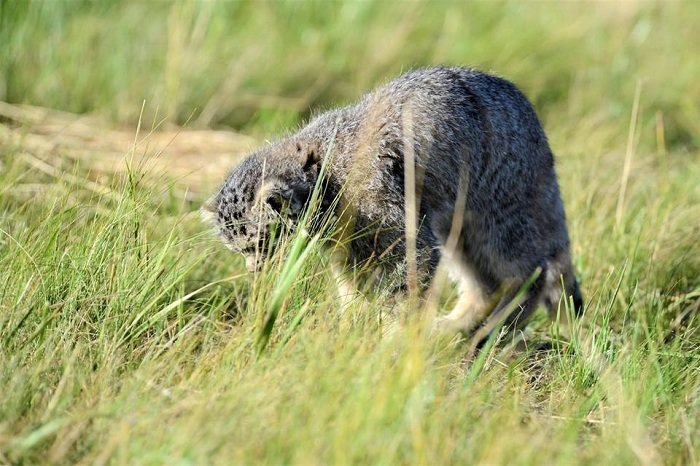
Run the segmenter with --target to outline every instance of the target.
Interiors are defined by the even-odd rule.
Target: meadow
[[[62,147],[59,130],[44,138],[39,152],[29,123],[0,110],[0,465],[55,464],[339,464],[700,464],[700,27],[700,2],[515,3],[403,2],[246,2],[0,1],[0,102],[35,105],[96,118],[105,126],[131,132],[134,142],[123,147],[123,170],[97,170],[102,153]],[[419,305],[387,336],[379,296],[340,309],[321,242],[300,237],[261,273],[247,274],[242,259],[228,252],[200,220],[198,208],[226,174],[225,167],[192,183],[166,170],[171,146],[149,142],[157,132],[217,129],[262,143],[303,123],[315,111],[348,102],[406,69],[435,63],[468,65],[503,75],[518,84],[536,106],[553,148],[567,212],[573,255],[585,298],[585,314],[565,329],[538,313],[514,344],[509,337],[492,340],[473,358],[459,339],[437,338],[425,331],[425,312]],[[157,156],[166,166],[156,169],[147,161]]]

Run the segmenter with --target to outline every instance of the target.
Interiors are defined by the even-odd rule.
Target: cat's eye
[[[267,198],[267,202],[273,210],[279,213],[282,211],[283,203],[282,205],[282,200],[279,196],[275,195],[272,195]]]

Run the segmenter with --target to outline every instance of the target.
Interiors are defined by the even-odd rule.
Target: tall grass
[[[373,297],[340,307],[325,255],[318,244],[299,236],[258,274],[245,274],[242,259],[226,251],[199,221],[198,202],[183,200],[166,175],[147,173],[141,168],[97,182],[94,175],[58,152],[46,160],[54,169],[40,171],[27,148],[0,129],[0,464],[283,464],[692,464],[700,461],[700,338],[697,313],[700,302],[700,159],[698,151],[698,6],[692,3],[628,5],[410,3],[399,9],[388,3],[261,3],[1,2],[0,15],[1,87],[5,99],[109,115],[119,124],[135,126],[145,97],[149,112],[192,125],[227,125],[265,136],[304,119],[309,105],[328,105],[355,97],[365,88],[409,66],[433,62],[473,63],[514,78],[535,101],[556,154],[576,261],[586,300],[586,314],[565,330],[538,314],[525,331],[524,342],[497,341],[471,360],[463,343],[427,335],[419,312],[386,336],[381,318],[384,302]],[[637,111],[632,111],[637,83],[641,83]]]
[[[654,107],[642,114],[642,126],[653,125],[656,111],[663,112],[667,145],[698,143],[698,108],[688,103],[700,99],[697,71],[700,61],[694,45],[700,38],[693,20],[700,15],[700,5],[694,2],[646,4],[510,3],[409,2],[398,6],[388,2],[263,1],[199,2],[92,2],[82,1],[18,2],[3,0],[0,18],[0,99],[12,102],[28,102],[77,112],[98,111],[120,121],[136,123],[142,100],[147,100],[146,122],[157,112],[172,122],[201,126],[227,125],[266,136],[301,121],[312,108],[324,107],[353,99],[370,87],[407,68],[434,63],[466,64],[504,74],[522,87],[546,117],[551,109],[558,115],[595,115],[595,119],[624,120],[629,114],[637,78],[645,80],[645,92],[653,92],[654,98],[641,101]]]

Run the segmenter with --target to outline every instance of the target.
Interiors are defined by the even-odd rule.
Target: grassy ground
[[[0,464],[474,464],[691,464],[700,462],[700,184],[700,8],[697,3],[651,4],[506,4],[406,3],[400,9],[389,3],[226,3],[0,2],[0,99],[101,114],[119,126],[135,128],[145,98],[144,127],[187,123],[191,127],[231,127],[262,138],[302,121],[311,107],[325,107],[357,97],[366,88],[416,64],[469,63],[513,78],[535,102],[553,146],[567,209],[575,259],[586,298],[586,314],[563,339],[541,314],[526,330],[527,349],[500,342],[467,361],[464,345],[423,335],[419,311],[391,337],[382,337],[379,301],[363,302],[339,311],[323,254],[311,246],[300,271],[275,263],[256,277],[243,273],[243,262],[220,246],[200,223],[196,208],[207,192],[184,198],[167,173],[146,172],[137,164],[129,171],[98,178],[88,168],[99,152],[76,164],[70,152],[49,149],[41,166],[28,142],[8,135],[24,131],[16,122],[0,120]],[[553,351],[536,350],[541,342],[551,342]],[[156,151],[138,143],[132,152]],[[269,339],[261,352],[261,334]]]

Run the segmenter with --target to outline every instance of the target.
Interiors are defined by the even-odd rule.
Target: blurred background
[[[284,1],[167,2],[89,1],[27,1],[0,0],[0,101],[25,103],[78,113],[96,113],[119,125],[135,125],[145,100],[144,120],[197,128],[229,128],[263,138],[301,123],[313,111],[353,100],[373,86],[409,68],[433,64],[464,64],[503,75],[518,84],[533,102],[548,127],[555,123],[575,131],[594,131],[604,126],[625,137],[637,83],[641,81],[640,143],[655,145],[659,124],[663,126],[666,147],[698,147],[700,131],[700,2],[482,2]]]

